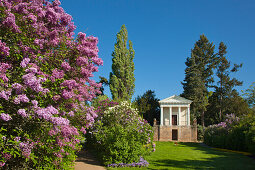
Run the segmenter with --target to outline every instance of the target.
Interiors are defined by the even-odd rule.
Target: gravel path
[[[81,151],[78,155],[78,157],[75,163],[75,165],[74,169],[77,170],[106,170],[106,168],[101,165],[100,164],[93,155],[92,155],[87,151]]]

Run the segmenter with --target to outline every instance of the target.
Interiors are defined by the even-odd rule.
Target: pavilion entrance
[[[178,140],[178,130],[176,129],[172,129],[172,140]]]

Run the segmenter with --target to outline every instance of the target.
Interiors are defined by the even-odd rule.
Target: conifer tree
[[[132,45],[132,41],[131,43],[130,39],[127,45],[128,37],[128,33],[126,28],[123,24],[119,33],[117,33],[117,42],[115,43],[115,47],[113,52],[112,55],[113,56],[112,61],[112,71],[110,74],[110,89],[112,96],[113,100],[126,100],[130,101],[134,92],[135,85],[134,68],[134,63],[133,61],[135,52],[134,51]]]
[[[235,86],[239,86],[242,85],[242,82],[237,80],[236,78],[232,78],[231,79],[230,74],[234,72],[237,72],[240,67],[242,67],[242,64],[239,65],[235,64],[231,70],[231,64],[228,60],[226,56],[227,52],[227,47],[222,41],[219,45],[219,50],[217,55],[216,70],[216,75],[218,79],[217,85],[214,86],[215,90],[213,94],[210,98],[210,103],[208,116],[215,121],[211,123],[217,123],[223,120],[223,116],[228,113],[230,112],[234,114],[236,110],[230,109],[234,107],[232,105],[237,102],[230,102],[237,100],[231,98],[237,98],[238,93],[233,89]]]
[[[209,93],[207,89],[213,81],[213,69],[215,66],[215,62],[214,47],[213,43],[209,42],[205,35],[201,35],[199,40],[196,42],[194,47],[191,51],[191,57],[187,59],[186,63],[185,63],[187,67],[185,70],[185,77],[184,82],[182,82],[184,90],[182,96],[193,101],[192,105],[191,106],[191,114],[193,118],[196,118],[201,121],[202,126],[204,126],[204,114],[206,110],[206,108],[208,104],[208,97],[210,93]]]
[[[245,96],[247,103],[248,101],[249,106],[255,110],[255,82],[253,82],[247,90],[245,90],[243,95]]]

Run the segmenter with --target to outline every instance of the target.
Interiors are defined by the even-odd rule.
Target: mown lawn
[[[228,170],[237,169],[244,170],[255,169],[255,159],[238,153],[225,152],[216,150],[214,149],[201,146],[199,143],[180,143],[177,145],[171,142],[156,142],[156,151],[149,156],[145,158],[151,164],[146,168],[118,168],[118,169],[124,170],[127,169],[129,170],[134,169],[148,169],[152,170],[165,169],[163,170],[170,169],[224,169]],[[109,168],[108,169],[112,170],[117,168]]]

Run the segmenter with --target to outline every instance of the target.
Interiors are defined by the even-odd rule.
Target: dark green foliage
[[[220,110],[219,98],[218,93],[214,92],[212,96],[209,99],[209,105],[207,109],[205,120],[207,126],[209,125],[216,124],[222,121],[227,113],[232,113],[240,117],[243,115],[246,115],[252,111],[249,107],[246,101],[240,96],[236,90],[232,90],[232,91],[229,95],[224,97],[224,104],[222,108],[224,108],[222,111],[222,117],[220,120],[220,114],[219,110]]]
[[[216,67],[216,75],[218,80],[217,84],[213,86],[215,90],[212,95],[209,99],[209,103],[210,103],[207,110],[206,115],[207,124],[213,124],[221,122],[224,118],[224,116],[228,113],[233,113],[236,115],[244,114],[245,110],[243,107],[240,114],[239,112],[240,112],[238,108],[233,109],[237,103],[239,101],[240,101],[238,106],[246,107],[245,106],[246,104],[234,89],[234,87],[243,85],[242,84],[242,82],[237,80],[236,78],[231,78],[232,76],[230,78],[231,73],[237,72],[240,67],[242,67],[242,64],[238,65],[234,64],[233,68],[229,68],[231,67],[231,63],[227,60],[226,53],[227,55],[227,48],[226,46],[222,41],[219,45],[219,50],[217,54]]]
[[[250,87],[246,90],[245,91],[244,95],[246,98],[246,100],[251,108],[255,109],[255,82],[253,82],[251,86],[250,84]]]
[[[99,75],[100,81],[98,82],[102,84],[102,86],[100,88],[101,94],[99,95],[104,95],[104,86],[109,86],[109,80],[108,82],[107,78],[100,76]]]
[[[112,98],[117,101],[122,101],[124,100],[131,101],[132,96],[134,92],[135,87],[134,68],[134,61],[133,63],[135,53],[132,46],[132,42],[130,41],[129,41],[127,46],[128,34],[127,30],[125,26],[126,25],[122,25],[120,32],[117,35],[117,41],[115,45],[114,51],[112,55],[113,56],[112,61],[112,71],[110,74],[110,80],[109,82],[110,86],[110,90],[112,94]]]
[[[204,131],[203,126],[199,125],[197,125],[197,140],[199,141],[203,141],[204,137]]]
[[[191,51],[191,57],[188,57],[186,62],[185,77],[184,82],[182,82],[184,91],[182,95],[180,96],[182,96],[193,101],[191,105],[191,116],[201,121],[202,126],[204,126],[204,114],[206,110],[206,108],[208,104],[208,99],[209,93],[207,89],[209,86],[213,81],[213,68],[215,67],[216,59],[214,53],[214,44],[209,42],[205,35],[201,35],[199,40],[195,43],[194,47]]]
[[[152,127],[154,119],[154,118],[159,121],[160,117],[160,107],[158,101],[160,100],[154,96],[156,96],[154,91],[150,90],[148,90],[141,96],[139,96],[134,100],[133,105],[137,108],[139,113],[143,118],[149,122]]]
[[[231,149],[232,150],[247,151],[251,153],[255,154],[255,117],[254,113],[245,116],[238,122],[234,124],[226,126],[226,127],[218,125],[212,125],[206,128],[204,135],[204,141],[207,145],[219,148]]]

